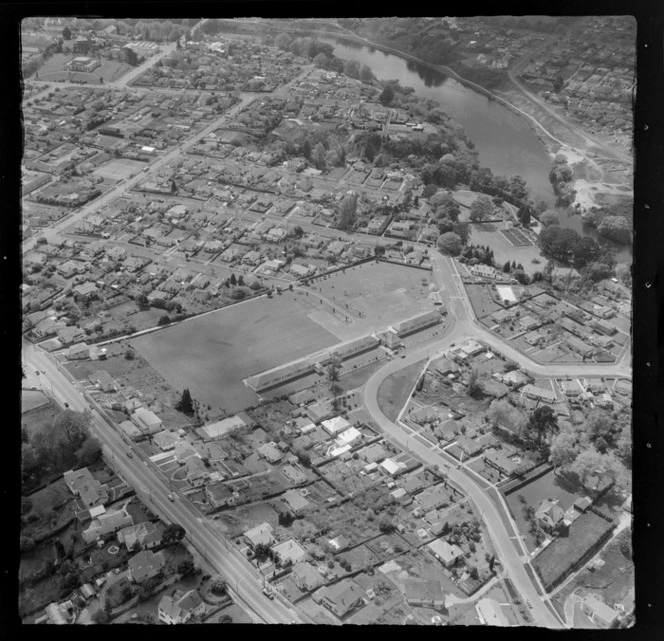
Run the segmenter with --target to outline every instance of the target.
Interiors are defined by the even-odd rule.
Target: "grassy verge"
[[[405,404],[424,366],[425,360],[422,360],[399,371],[387,377],[380,386],[378,390],[378,404],[381,410],[389,420],[395,421],[399,413]]]

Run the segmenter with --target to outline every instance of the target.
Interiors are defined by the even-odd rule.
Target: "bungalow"
[[[298,562],[293,566],[292,575],[297,587],[306,592],[310,592],[320,587],[323,583],[323,579],[319,572],[310,564],[305,562]]]
[[[346,419],[341,416],[338,416],[331,419],[322,421],[322,426],[324,430],[328,433],[333,436],[348,429],[352,427],[352,426]]]
[[[185,461],[186,473],[186,480],[194,487],[199,487],[205,482],[209,475],[207,468],[200,457],[196,455],[188,457]]]
[[[536,512],[536,519],[547,529],[554,529],[564,520],[564,511],[559,505],[557,499],[544,499],[540,504]]]
[[[285,465],[281,470],[282,474],[286,476],[293,485],[298,485],[306,482],[307,478],[305,474],[299,469],[293,465]],[[294,455],[290,455],[285,459],[287,460]]]
[[[273,534],[273,528],[269,523],[265,522],[242,534],[251,548],[255,548],[258,544],[268,545],[272,545],[275,540]]]
[[[590,594],[582,600],[582,611],[589,616],[591,620],[601,628],[607,629],[614,627],[618,620],[619,616],[619,612],[602,601],[594,594]]]
[[[484,453],[484,459],[486,463],[490,465],[503,474],[509,477],[515,472],[518,467],[518,464],[506,457],[502,451],[494,449],[490,449]]]
[[[307,555],[306,550],[295,540],[292,538],[271,546],[271,550],[278,556],[282,563],[287,563],[294,564],[303,560]]]
[[[342,241],[338,240],[332,242],[327,246],[326,251],[327,255],[333,256],[337,257],[343,253],[348,244]]]
[[[549,403],[555,403],[557,399],[555,392],[529,384],[523,387],[522,394],[528,398]]]
[[[95,479],[90,472],[87,467],[74,471],[71,470],[64,473],[63,477],[66,485],[74,495],[80,497],[85,506],[89,508],[105,504],[109,498],[108,486]]]
[[[436,361],[434,367],[436,372],[445,377],[452,375],[456,375],[460,370],[459,366],[455,362],[445,356]]]
[[[443,539],[437,539],[427,544],[427,546],[434,556],[447,568],[449,568],[453,566],[459,558],[463,557],[463,550],[455,545],[451,545]]]
[[[574,336],[566,338],[565,342],[569,348],[583,356],[588,357],[592,355],[595,349]]]
[[[75,286],[72,290],[76,296],[83,298],[86,300],[91,300],[97,294],[98,290],[97,286],[93,283],[89,281]]]
[[[82,532],[82,537],[86,543],[90,543],[118,530],[133,524],[133,518],[127,511],[127,502],[120,508],[107,511],[106,510],[97,517],[92,520],[90,526],[86,530]]]
[[[66,326],[60,328],[56,330],[57,337],[62,344],[66,346],[76,342],[82,339],[85,335],[83,331],[79,327],[73,326]]]
[[[99,387],[103,392],[107,393],[111,393],[117,391],[117,387],[112,377],[104,370],[100,370],[90,375],[89,379],[91,383]]]
[[[404,588],[404,595],[408,604],[415,607],[425,607],[433,609],[440,610],[445,607],[445,598],[440,581],[434,580],[426,581],[406,580]]]
[[[313,265],[309,265],[307,266],[295,263],[292,263],[289,269],[289,272],[298,278],[304,278],[308,277],[312,275],[316,272],[316,267]]]
[[[311,503],[297,490],[290,489],[283,494],[281,498],[288,510],[295,516],[300,516]]]
[[[158,617],[160,621],[166,624],[182,624],[187,622],[192,619],[203,615],[205,611],[205,605],[196,589],[193,589],[183,593],[176,590],[172,596],[167,595],[163,596],[158,605]]]
[[[279,450],[274,442],[269,442],[271,443],[266,443],[260,447],[257,451],[259,455],[270,463],[275,464],[282,460],[283,454]]]
[[[153,441],[162,451],[166,451],[174,449],[177,442],[180,440],[179,437],[171,432],[163,430],[153,435]]]
[[[502,375],[503,382],[513,387],[520,387],[528,382],[528,376],[523,372],[517,369],[518,370],[513,370]]]
[[[66,358],[69,360],[74,360],[85,359],[90,356],[90,347],[84,342],[82,342],[69,348],[66,353]]]
[[[350,546],[350,543],[346,537],[341,535],[327,541],[327,544],[333,549],[334,553],[340,552],[346,549]]]
[[[542,322],[541,320],[531,315],[527,315],[522,317],[518,320],[518,324],[525,330],[528,331],[533,329],[541,324]]]
[[[595,331],[606,336],[611,336],[617,332],[617,328],[613,325],[609,323],[604,320],[594,320],[589,324]]]
[[[162,571],[166,564],[166,560],[163,552],[159,552],[155,553],[150,550],[143,550],[129,559],[128,564],[128,576],[131,581],[139,584],[158,575]]]
[[[364,605],[364,592],[357,583],[349,579],[345,579],[332,586],[324,589],[324,591],[321,595],[321,603],[330,610],[337,616],[341,618],[347,614],[352,610]]]
[[[464,435],[457,441],[457,445],[467,457],[471,457],[477,455],[482,451],[483,447],[481,443],[477,440]]]
[[[343,447],[348,446],[352,447],[362,440],[363,435],[359,430],[354,427],[350,427],[350,428],[340,433],[335,440],[336,447]]]
[[[211,483],[206,486],[205,491],[207,497],[211,505],[216,508],[220,507],[233,505],[235,501],[235,495],[221,482],[214,483]]]
[[[162,421],[151,411],[145,408],[141,407],[133,412],[130,417],[139,428],[145,433],[152,434],[162,430]]]
[[[396,476],[403,471],[403,465],[397,463],[390,458],[386,458],[378,467],[379,467],[381,471],[391,477],[395,477]]]
[[[581,386],[577,380],[567,381],[569,380],[563,380],[558,382],[561,389],[566,396],[572,397],[576,397],[580,395],[583,391]]]
[[[480,264],[470,266],[470,272],[474,275],[479,277],[495,279],[496,277],[496,269],[488,265]]]
[[[148,521],[126,527],[119,531],[117,536],[119,544],[124,544],[128,550],[133,550],[137,548],[143,549],[150,549],[160,545],[163,540],[163,530],[160,526]]]

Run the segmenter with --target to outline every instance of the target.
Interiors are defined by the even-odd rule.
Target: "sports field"
[[[403,265],[371,262],[348,268],[325,278],[317,279],[304,291],[310,292],[303,302],[313,308],[312,318],[343,340],[350,340],[383,329],[396,322],[406,319],[434,308],[427,300],[431,278],[431,272]],[[320,294],[338,308],[332,314],[327,307],[321,305],[315,293]],[[345,322],[345,313],[349,321]]]
[[[100,176],[107,180],[114,181],[118,181],[126,179],[129,175],[136,174],[145,167],[145,163],[129,159],[113,159],[97,168],[92,173],[97,176]]]
[[[296,294],[288,292],[270,299],[264,297],[232,306],[204,316],[131,340],[136,350],[178,391],[188,387],[194,399],[215,409],[220,407],[232,413],[256,404],[258,396],[241,382],[246,377],[309,354],[338,342],[338,338],[308,318]]]

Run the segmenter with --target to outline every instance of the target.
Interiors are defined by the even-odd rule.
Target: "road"
[[[150,508],[170,522],[181,524],[187,532],[189,541],[215,570],[226,578],[230,590],[239,602],[255,613],[262,623],[301,623],[310,622],[305,615],[298,613],[278,597],[273,600],[268,599],[262,592],[262,584],[257,571],[247,559],[217,534],[189,503],[178,496],[174,502],[169,501],[168,495],[171,491],[152,464],[139,457],[135,449],[133,458],[126,456],[132,447],[99,412],[94,410],[91,415],[93,432],[102,445],[105,456],[113,468],[133,487]],[[56,400],[62,404],[67,403],[72,410],[85,411],[91,404],[43,350],[23,342],[23,358],[28,367],[42,372],[41,376],[46,376],[51,384],[51,391]]]

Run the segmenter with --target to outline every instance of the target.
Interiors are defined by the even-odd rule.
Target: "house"
[[[522,390],[522,394],[528,398],[549,403],[555,403],[557,399],[556,395],[554,391],[534,386],[531,384],[526,384]]]
[[[98,290],[97,286],[93,283],[88,281],[72,288],[72,290],[76,296],[82,297],[86,300],[90,300],[97,295]]]
[[[171,432],[164,430],[156,433],[152,437],[154,442],[162,451],[166,451],[171,450],[175,448],[177,442],[180,440],[179,437]]]
[[[242,534],[251,548],[255,548],[258,545],[272,545],[275,541],[272,527],[269,523],[265,522]]]
[[[406,580],[404,588],[404,595],[408,604],[415,607],[426,607],[439,610],[445,608],[445,598],[440,581],[435,580],[427,581]]]
[[[81,596],[87,603],[90,599],[95,598],[97,594],[93,587],[90,583],[85,583],[80,587],[79,592]]]
[[[327,420],[322,421],[322,426],[325,431],[329,434],[333,436],[348,429],[352,427],[352,426],[346,419],[341,416],[337,416],[337,417]]]
[[[52,603],[45,607],[45,612],[46,618],[49,623],[59,625],[68,624],[74,621],[76,614],[75,606],[71,600],[67,600],[61,603]]]
[[[66,353],[66,358],[69,360],[76,360],[89,358],[90,354],[90,347],[84,342],[82,342],[69,348]]]
[[[261,258],[260,252],[253,250],[246,253],[242,259],[242,263],[254,266],[258,264]]]
[[[90,382],[96,385],[105,393],[111,393],[117,391],[117,387],[112,377],[104,370],[99,370],[95,373],[90,375],[89,378]]]
[[[467,457],[471,457],[476,455],[480,453],[483,449],[482,445],[478,440],[471,438],[467,436],[463,436],[457,440],[457,445]]]
[[[56,330],[56,334],[58,338],[62,345],[66,346],[76,342],[81,339],[85,336],[84,332],[79,327],[73,326],[66,326],[60,328]]]
[[[496,271],[493,267],[482,264],[478,264],[470,266],[470,272],[474,275],[479,277],[495,279],[496,277]]]
[[[199,456],[195,455],[189,457],[185,460],[185,464],[187,476],[186,477],[188,482],[194,487],[198,487],[202,485],[208,477],[209,475],[207,468]]]
[[[346,549],[350,546],[350,543],[346,537],[341,535],[327,541],[328,545],[333,549],[335,553],[340,552]]]
[[[298,491],[292,489],[287,491],[282,495],[281,499],[291,513],[296,516],[300,516],[311,503]]]
[[[160,526],[148,521],[126,527],[119,531],[117,537],[120,544],[124,544],[129,551],[138,548],[143,549],[151,549],[162,544],[163,530]]]
[[[386,458],[378,467],[379,467],[381,471],[391,477],[395,477],[404,470],[403,465],[394,461],[390,458]]]
[[[293,485],[298,485],[306,482],[307,478],[305,474],[301,470],[297,468],[292,465],[285,465],[281,470],[282,474],[286,476]]]
[[[475,607],[482,624],[491,626],[506,627],[510,625],[508,620],[502,610],[500,603],[499,603],[493,599],[485,597],[479,600]]]
[[[619,616],[619,612],[602,601],[595,594],[590,594],[582,600],[582,611],[588,615],[592,621],[600,627],[606,629],[614,627],[618,620]]]
[[[503,374],[503,381],[504,383],[513,387],[520,387],[528,382],[528,376],[523,372],[517,369]]]
[[[65,483],[73,494],[80,497],[82,502],[88,509],[95,506],[104,505],[109,499],[108,486],[95,479],[86,466],[78,470],[65,472],[63,476]]]
[[[305,549],[295,540],[291,538],[274,545],[271,548],[274,553],[278,555],[282,563],[289,563],[294,564],[303,560],[307,555]]]
[[[343,617],[352,610],[363,605],[364,605],[364,592],[357,583],[349,579],[345,579],[324,590],[326,591],[321,595],[321,603],[339,617]]]
[[[460,369],[458,365],[453,361],[447,357],[443,357],[436,361],[434,367],[436,372],[445,377],[452,375],[456,375]]]
[[[159,552],[155,553],[150,550],[144,550],[130,558],[128,562],[128,576],[131,581],[137,583],[142,583],[147,580],[156,576],[162,571],[166,564],[166,560],[163,552]]]
[[[427,544],[427,546],[436,558],[447,568],[449,568],[453,566],[459,558],[463,556],[463,550],[457,546],[449,544],[447,541],[441,539],[437,539]]]
[[[358,443],[362,438],[362,434],[359,430],[354,427],[350,427],[350,428],[340,433],[337,437],[334,442],[336,447],[340,448],[347,446],[351,447]]]
[[[559,505],[557,499],[544,499],[540,504],[536,512],[536,518],[545,528],[554,529],[560,524],[564,517],[564,511]]]
[[[133,412],[130,417],[134,422],[144,433],[151,434],[158,432],[162,430],[162,421],[151,411],[145,408],[140,407]]]
[[[216,508],[220,507],[233,505],[235,501],[235,495],[221,482],[217,482],[206,485],[205,492],[211,505]]]
[[[197,590],[193,589],[183,593],[176,590],[172,596],[167,595],[163,596],[158,605],[158,615],[159,621],[170,625],[187,623],[191,619],[198,617],[204,614],[205,610],[205,604],[202,600]]]
[[[503,474],[507,476],[510,476],[515,473],[516,469],[518,468],[518,464],[504,455],[502,451],[494,449],[490,449],[484,453],[484,459],[486,463],[490,465]]]
[[[102,538],[106,535],[133,524],[133,517],[127,512],[127,502],[120,508],[107,511],[105,510],[92,520],[88,528],[82,532],[82,536],[85,542],[89,543]]]
[[[319,572],[310,564],[305,562],[297,562],[292,569],[292,576],[297,586],[303,591],[308,592],[315,590],[323,584],[323,579]]]
[[[283,454],[280,452],[275,443],[271,442],[262,445],[257,451],[259,455],[270,463],[274,464],[279,462],[283,458]]]

